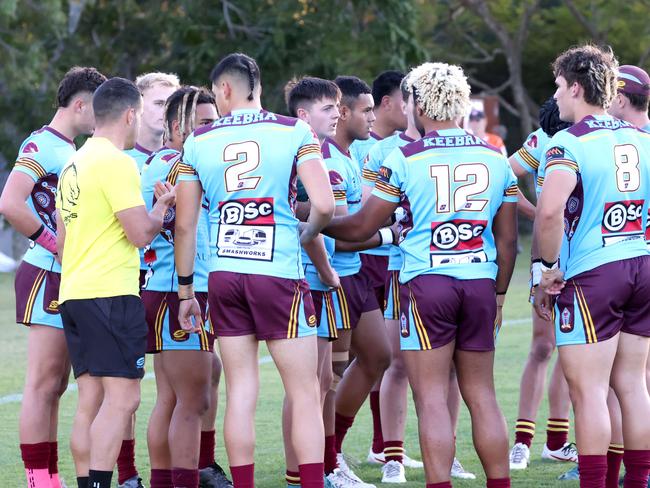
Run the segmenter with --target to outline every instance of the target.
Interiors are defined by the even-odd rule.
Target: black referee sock
[[[111,471],[102,471],[90,470],[89,473],[88,483],[87,488],[111,488],[112,474],[114,473]]]
[[[87,477],[77,477],[77,482],[78,488],[88,488],[88,482],[89,478]]]

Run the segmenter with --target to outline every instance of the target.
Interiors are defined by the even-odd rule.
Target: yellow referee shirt
[[[70,159],[60,174],[56,206],[64,225],[66,234],[62,263],[62,272],[59,299],[60,303],[72,299],[87,299],[139,294],[139,256],[137,248],[129,242],[115,214],[122,210],[144,205],[140,187],[140,179],[135,161],[116,147],[107,138],[91,137]]]

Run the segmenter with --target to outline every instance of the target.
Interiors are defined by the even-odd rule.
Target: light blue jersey
[[[544,151],[551,138],[540,128],[530,134],[520,149],[517,150],[512,156],[524,170],[536,177],[540,163],[543,161]]]
[[[153,153],[153,152],[143,147],[136,143],[132,149],[125,150],[124,152],[133,158],[136,162],[140,174],[146,162]]]
[[[56,234],[55,200],[59,176],[61,170],[76,150],[73,141],[47,125],[30,135],[22,144],[13,170],[26,174],[34,180],[34,186],[30,196],[27,200],[27,204],[38,220],[44,224],[51,232]],[[43,269],[60,273],[61,267],[52,254],[44,248],[30,241],[30,246],[23,258],[26,262]]]
[[[379,141],[372,147],[370,151],[362,172],[362,184],[368,186],[374,187],[379,174],[379,170],[390,153],[397,148],[402,147],[409,143],[415,141],[402,132],[400,132]],[[371,254],[389,256],[388,270],[400,270],[402,263],[402,254],[398,247],[388,244],[377,248],[365,251],[366,253]]]
[[[349,152],[343,150],[331,138],[326,138],[322,145],[322,154],[329,173],[329,177],[335,200],[336,206],[347,206],[348,214],[355,214],[361,207],[362,194],[359,169],[357,163],[351,157]],[[346,252],[336,251],[333,256],[332,265],[341,277],[355,274],[360,270],[361,260],[358,252]]]
[[[295,215],[297,167],[304,162],[321,156],[319,141],[309,126],[303,121],[256,109],[235,110],[211,124],[198,129],[185,141],[183,158],[180,168],[179,181],[200,181],[209,205],[210,247],[216,258],[212,259],[209,271],[226,271],[245,274],[264,275],[290,279],[304,278],[300,256],[301,248],[299,241],[298,221]]]
[[[145,248],[144,255],[147,268],[143,290],[166,292],[173,292],[178,290],[177,276],[174,258],[175,207],[171,207],[167,212],[164,218],[162,230],[158,233],[149,246]],[[173,185],[177,183],[180,164],[180,151],[164,147],[152,154],[142,169],[141,180],[142,195],[149,212],[155,203],[154,188],[156,183],[166,181]],[[207,210],[205,204],[200,211],[197,229],[197,251],[194,270],[194,287],[197,292],[207,292],[208,270],[210,261]]]
[[[399,281],[404,284],[420,274],[442,274],[458,279],[495,279],[497,272],[495,243],[492,228],[493,219],[503,202],[517,202],[516,179],[506,159],[499,150],[461,129],[448,129],[429,133],[424,138],[393,151],[380,169],[373,195],[394,203],[400,203],[406,213],[400,238],[400,247],[405,255]]]
[[[304,268],[305,278],[309,285],[310,290],[319,291],[328,291],[330,288],[326,285],[322,283],[318,276],[318,272],[306,252],[302,248],[302,259]],[[335,250],[335,240],[327,236],[323,236],[324,240],[325,249],[331,263]]]
[[[363,169],[370,150],[377,142],[383,140],[380,136],[371,131],[369,137],[366,139],[357,139],[350,145],[349,152],[352,159],[357,162],[359,172]]]
[[[650,186],[650,135],[626,122],[607,115],[586,117],[571,127],[556,134],[550,141],[545,154],[545,164],[540,167],[541,180],[556,171],[566,171],[577,175],[577,185],[567,202],[564,214],[565,233],[560,254],[560,267],[568,278],[610,262],[636,257],[648,253],[645,242],[645,234]]]

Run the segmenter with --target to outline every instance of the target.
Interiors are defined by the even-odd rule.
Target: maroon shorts
[[[17,269],[15,277],[16,322],[25,325],[33,324],[51,326],[59,329],[63,329],[62,321],[59,310],[58,299],[61,274],[40,268],[23,261]]]
[[[556,342],[558,346],[595,343],[609,339],[619,332],[648,337],[650,332],[650,256],[644,256],[608,263],[568,279],[565,287],[556,301],[554,309]]]
[[[317,334],[317,322],[312,299],[307,282],[303,279],[294,280],[270,276],[246,274],[221,271],[210,272],[208,285],[209,293],[209,314],[217,337],[232,336],[255,335],[258,340],[289,339]]]
[[[340,278],[341,286],[332,292],[332,299],[335,315],[337,328],[345,330],[356,328],[362,313],[369,312],[380,308],[375,294],[366,274],[359,272],[359,273]]]
[[[360,272],[366,275],[370,285],[375,294],[378,304],[382,311],[385,310],[385,291],[386,281],[388,277],[388,263],[389,257],[385,256],[360,253],[362,265]]]
[[[142,290],[141,295],[145,310],[145,315],[148,328],[147,341],[147,353],[157,353],[162,351],[181,350],[213,351],[214,334],[207,315],[207,293],[198,291],[195,295],[201,309],[203,322],[199,333],[189,333],[183,330],[178,320],[179,308],[178,296],[176,292],[162,292]]]
[[[419,276],[400,286],[401,300],[401,350],[427,350],[434,349],[455,341],[455,348],[459,350],[483,352],[495,350],[496,320],[496,297],[494,280],[488,279],[461,280],[442,275],[427,274]]]
[[[311,290],[311,293],[314,306],[315,314],[317,320],[318,328],[317,333],[318,337],[332,341],[338,338],[334,308],[333,309],[332,292],[330,291],[325,291]]]

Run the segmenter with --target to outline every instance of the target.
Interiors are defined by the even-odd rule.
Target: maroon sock
[[[623,445],[611,444],[610,445],[607,452],[607,471],[605,488],[618,488],[620,469],[623,458]]]
[[[58,473],[58,444],[55,440],[54,442],[49,442],[49,457],[48,470],[50,474],[54,474]]]
[[[50,456],[50,451],[49,442],[41,442],[43,443],[27,444],[20,444],[21,454],[25,469],[48,469]]]
[[[384,441],[384,453],[386,462],[392,461],[396,461],[403,464],[404,447],[403,449],[403,441]]]
[[[335,430],[336,442],[335,446],[337,454],[341,452],[343,440],[349,429],[353,424],[354,420],[354,416],[350,417],[335,413]]]
[[[150,488],[173,488],[172,479],[172,470],[164,469],[151,469]]]
[[[375,453],[381,453],[384,449],[384,442],[381,424],[380,399],[380,395],[379,391],[370,391],[370,405],[373,422],[373,430],[372,451]]]
[[[287,469],[286,471],[285,478],[286,482],[288,486],[300,486],[300,473],[295,471],[291,471]]]
[[[428,483],[426,484],[426,488],[453,488],[451,482],[452,481],[444,481],[446,482],[436,483]]]
[[[565,419],[549,418],[547,421],[547,438],[546,442],[548,449],[555,451],[562,448],[568,441],[569,425],[569,419]]]
[[[254,473],[254,464],[247,464],[249,465],[232,466],[230,467],[234,488],[255,488]]]
[[[510,482],[510,478],[506,478],[492,479],[487,479],[487,485],[486,483],[487,488],[510,488],[511,484]]]
[[[530,448],[534,436],[535,430],[535,422],[530,420],[524,419],[517,419],[515,430],[515,443],[522,443]]]
[[[324,470],[325,474],[329,474],[333,472],[338,467],[336,447],[336,435],[325,436],[324,462]]]
[[[629,450],[625,449],[623,456],[623,461],[625,465],[626,472],[624,480],[624,488],[647,488],[648,476],[650,468],[650,450]]]
[[[211,466],[216,463],[214,451],[216,442],[215,441],[215,430],[210,431],[201,431],[200,444],[200,449],[198,469],[203,469]]]
[[[580,488],[602,488],[605,486],[605,482],[607,471],[607,455],[578,455],[578,467],[580,475]]]
[[[310,463],[308,464],[303,464],[299,465],[300,482],[301,488],[324,488],[324,481],[323,477],[324,471],[324,463]]]
[[[178,468],[174,467],[172,470],[172,479],[173,487],[184,488],[199,488],[199,474],[198,469],[190,469]]]
[[[118,477],[118,484],[122,484],[126,481],[138,475],[138,472],[135,466],[135,452],[134,447],[135,443],[135,439],[127,440],[126,439],[122,441],[121,448],[117,459]]]

